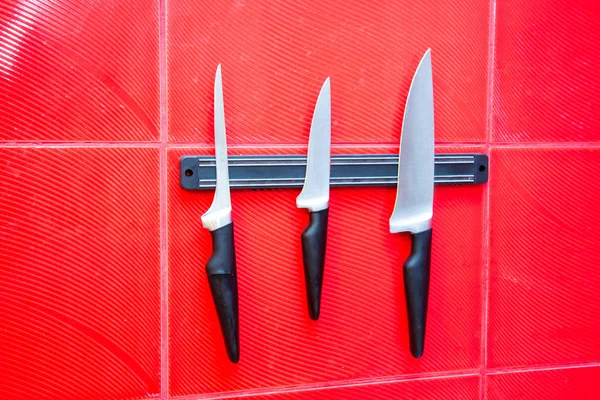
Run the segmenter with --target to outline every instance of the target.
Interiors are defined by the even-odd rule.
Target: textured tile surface
[[[0,301],[0,398],[123,399],[192,395],[249,390],[253,396],[293,398],[480,398],[480,377],[450,378],[442,375],[477,370],[486,359],[488,399],[593,398],[598,368],[561,368],[600,360],[598,312],[598,184],[600,147],[590,145],[600,139],[598,54],[600,5],[593,1],[468,0],[458,3],[441,0],[378,2],[225,0],[0,1]],[[210,252],[210,238],[198,219],[211,202],[212,193],[186,193],[178,187],[178,157],[189,152],[212,154],[212,98],[215,67],[222,62],[228,137],[232,154],[305,153],[314,104],[325,77],[332,77],[333,142],[345,144],[335,152],[396,154],[407,91],[418,60],[428,46],[433,52],[436,128],[437,152],[492,152],[490,186],[436,187],[431,303],[425,356],[419,362],[409,357],[401,267],[409,248],[408,236],[388,234],[387,223],[394,199],[393,188],[332,190],[332,208],[322,318],[315,324],[306,315],[299,237],[309,218],[294,206],[298,190],[234,192],[233,196],[241,290],[242,362],[234,367],[226,359],[203,268]],[[122,141],[139,142],[147,148],[117,148]],[[551,369],[514,373],[512,367],[540,367]],[[194,143],[196,150],[178,149],[173,142]],[[408,382],[368,384],[383,378]]]
[[[427,343],[424,357],[418,361],[409,355],[401,266],[409,253],[409,236],[390,234],[388,223],[395,197],[394,188],[332,189],[331,194],[327,257],[321,317],[315,324],[307,316],[301,256],[300,234],[308,222],[307,214],[294,206],[299,190],[233,191],[232,198],[240,292],[241,362],[233,366],[226,357],[204,270],[211,248],[210,234],[201,227],[200,216],[211,204],[213,192],[186,192],[179,187],[179,157],[184,154],[198,154],[198,149],[169,150],[168,229],[169,241],[170,395],[182,395],[291,385],[478,367],[480,362],[480,341],[483,186],[439,187],[435,191],[434,244]],[[234,150],[246,154],[270,152],[266,148]],[[336,151],[355,152],[374,151],[360,148],[347,148]],[[270,153],[283,151],[275,147]]]
[[[322,1],[317,4],[310,1],[210,1],[201,6],[195,0],[173,0],[168,3],[168,51],[170,140],[178,141],[212,143],[212,102],[214,73],[218,63],[222,63],[225,105],[230,143],[306,143],[314,106],[321,86],[326,77],[331,76],[332,98],[332,138],[334,142],[397,143],[408,88],[418,62],[428,47],[432,48],[436,98],[437,141],[484,141],[486,122],[489,1],[471,0],[458,3],[441,0],[384,2],[375,6],[369,1]]]
[[[479,376],[467,376],[469,377],[435,379],[379,384],[372,384],[338,388],[322,389],[279,394],[248,397],[254,400],[307,400],[311,399],[332,400],[342,399],[353,400],[371,399],[376,400],[400,399],[405,400],[425,400],[448,399],[474,400],[480,399]]]
[[[514,399],[533,400],[565,400],[576,399],[589,400],[598,399],[600,370],[599,366],[584,368],[558,369],[546,371],[536,371],[491,375],[487,377],[488,388],[487,393],[487,399],[494,400]]]
[[[0,4],[0,103],[2,107],[0,114],[0,141],[148,141],[158,139],[159,82],[158,67],[158,0],[117,1],[31,1],[3,0]]]
[[[600,184],[590,177],[600,174],[600,149],[493,149],[491,157],[492,162],[490,192],[490,288],[489,297],[488,358],[490,367],[505,367],[594,361],[600,359],[600,326],[596,317],[600,311],[600,305],[597,294],[600,289],[600,280],[597,270],[600,260],[600,234],[597,229],[600,218],[597,212]]]
[[[55,149],[0,149],[0,298],[2,302],[2,326],[0,333],[0,398],[27,399],[53,398],[68,399],[123,399],[144,398],[159,393],[160,331],[158,151],[154,149]],[[148,173],[143,181],[137,174],[140,169]]]

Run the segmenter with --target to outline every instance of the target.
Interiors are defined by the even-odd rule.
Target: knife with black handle
[[[298,208],[307,208],[310,213],[309,225],[301,234],[303,262],[308,308],[310,319],[317,320],[320,314],[321,299],[326,250],[329,204],[331,120],[330,81],[328,77],[323,85],[316,104],[310,131],[307,159],[307,166],[304,186],[296,201]]]
[[[225,125],[221,71],[221,66],[219,65],[216,73],[214,89],[214,120],[215,140],[216,188],[214,199],[210,208],[201,218],[203,226],[211,232],[213,252],[206,265],[206,271],[213,299],[217,313],[228,357],[233,363],[237,363],[240,357],[239,334],[239,314],[237,273],[234,240],[234,230],[231,215],[231,207]]]
[[[409,90],[402,126],[397,192],[395,207],[389,222],[391,233],[402,232],[411,232],[411,252],[403,267],[404,283],[408,320],[410,352],[416,358],[422,357],[424,350],[430,277],[432,235],[431,222],[433,215],[434,160],[434,114],[431,51],[427,50],[416,71]]]

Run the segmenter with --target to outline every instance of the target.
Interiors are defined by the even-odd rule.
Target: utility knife
[[[400,145],[397,193],[395,208],[389,221],[391,233],[411,232],[411,252],[403,267],[403,271],[408,321],[410,349],[412,355],[416,358],[422,357],[424,347],[429,289],[432,236],[433,196],[434,178],[434,114],[431,51],[429,48],[419,63],[410,87],[403,119]]]
[[[331,113],[330,80],[328,77],[322,87],[315,107],[310,132],[308,148],[306,174],[303,188],[296,200],[297,207],[308,209],[310,213],[309,224],[301,235],[303,260],[308,307],[308,312],[311,319],[316,321],[319,317],[325,260],[329,203],[331,129]]]
[[[216,73],[214,87],[214,124],[216,175],[216,189],[213,202],[209,209],[201,218],[203,226],[210,231],[212,238],[212,254],[206,265],[206,271],[213,299],[217,312],[228,357],[233,363],[238,362],[240,354],[239,341],[238,285],[237,280],[233,222],[231,216],[232,207],[231,206],[226,138],[224,110],[221,71],[221,65],[218,65]]]

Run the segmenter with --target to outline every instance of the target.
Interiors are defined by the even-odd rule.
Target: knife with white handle
[[[311,319],[315,320],[319,319],[325,259],[329,204],[330,167],[331,121],[330,78],[327,78],[322,87],[314,110],[309,139],[306,174],[303,188],[296,200],[297,207],[309,209],[310,215],[310,221],[308,226],[301,235],[304,270],[309,315]]]
[[[420,62],[413,78],[409,91],[402,126],[396,203],[390,222],[390,233],[411,232],[411,252],[403,267],[404,282],[407,308],[410,348],[411,353],[416,359],[422,356],[424,348],[429,289],[432,235],[431,222],[433,214],[434,159],[434,115],[431,52],[429,48]]]
[[[214,122],[215,144],[216,178],[216,189],[213,203],[209,209],[201,218],[203,226],[211,232],[213,252],[206,265],[206,270],[213,299],[216,308],[227,353],[230,360],[235,363],[239,361],[239,327],[238,290],[234,241],[234,233],[231,215],[232,210],[230,196],[225,124],[221,70],[221,65],[218,65],[216,73],[214,87]]]

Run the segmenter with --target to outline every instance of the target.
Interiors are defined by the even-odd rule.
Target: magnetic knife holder
[[[299,188],[303,187],[306,168],[306,156],[296,155],[278,155],[274,156],[232,156],[228,157],[230,189],[256,189]],[[331,155],[330,186],[335,187],[396,186],[398,177],[398,155]],[[439,154],[435,156],[434,184],[482,184],[488,181],[488,157],[484,154]],[[183,156],[180,160],[180,181],[182,189],[191,190],[207,190],[214,189],[216,184],[216,171],[215,158],[211,156]]]

